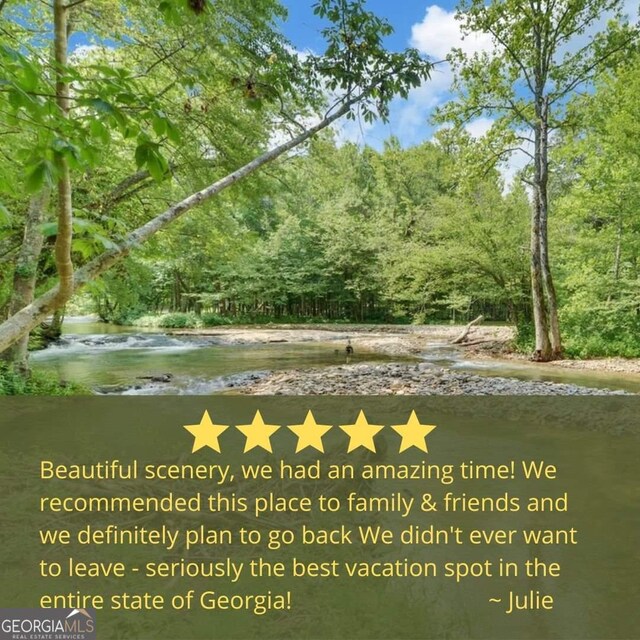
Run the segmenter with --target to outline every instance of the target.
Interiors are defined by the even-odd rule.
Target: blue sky
[[[387,19],[396,30],[385,43],[390,49],[401,50],[409,46],[415,47],[432,61],[442,61],[453,48],[460,48],[468,54],[494,50],[495,46],[488,34],[472,34],[463,39],[455,15],[455,0],[412,0],[368,0],[367,9]],[[392,105],[390,122],[370,124],[358,121],[342,121],[337,133],[339,142],[351,141],[360,144],[367,144],[379,149],[390,136],[396,136],[405,148],[433,138],[434,126],[430,124],[430,117],[436,107],[451,99],[450,87],[453,78],[450,67],[444,62],[433,70],[431,78],[420,87],[412,91],[407,100],[396,99]],[[310,50],[322,54],[325,44],[320,33],[323,24],[313,13],[314,0],[280,0],[288,9],[289,17],[282,25],[283,32],[298,51]],[[489,130],[493,122],[490,118],[482,116],[465,125],[471,136],[479,138]],[[604,14],[585,33],[576,38],[575,48],[584,45],[594,32],[603,29],[610,15]],[[507,180],[528,161],[526,155],[522,153],[511,158],[505,170]],[[624,12],[637,21],[639,0],[623,0]],[[85,44],[82,38],[74,44]]]
[[[457,45],[453,16],[456,2],[450,0],[442,1],[434,5],[425,0],[368,0],[367,8],[390,22],[396,31],[387,41],[388,48],[399,50],[415,45],[424,53],[435,59],[445,50],[443,39]],[[434,74],[431,91],[426,87],[413,93],[408,101],[396,101],[393,105],[390,122],[386,124],[379,123],[370,128],[362,123],[346,123],[341,134],[345,139],[378,147],[391,135],[397,136],[403,145],[407,146],[431,139],[434,130],[428,121],[433,107],[447,98],[450,79],[446,71],[439,71]],[[285,34],[298,50],[310,49],[320,53],[323,48],[323,40],[319,33],[321,26],[319,21],[312,11],[314,0],[282,0],[289,12],[289,17],[283,28]],[[440,37],[434,38],[437,33]]]
[[[387,42],[388,47],[398,50],[413,46],[433,61],[443,60],[453,47],[460,48],[468,54],[494,50],[495,46],[488,34],[472,34],[463,39],[455,15],[456,0],[415,0],[368,0],[367,8],[381,16],[386,17],[395,29],[395,33]],[[339,141],[350,141],[379,148],[392,135],[396,136],[405,148],[433,138],[434,129],[429,120],[435,108],[451,99],[450,87],[453,79],[450,67],[445,63],[437,66],[429,80],[412,92],[407,100],[397,100],[392,104],[390,123],[384,124],[366,125],[362,123],[347,121],[340,126]],[[289,10],[289,19],[283,26],[284,33],[298,50],[311,49],[318,53],[323,51],[323,43],[319,32],[320,24],[311,11],[315,0],[281,0]],[[613,15],[604,13],[587,30],[574,38],[566,50],[579,50],[598,31],[605,28],[606,23]],[[526,152],[520,151],[512,155],[503,168],[504,179],[509,183],[517,171],[529,162]],[[491,127],[493,120],[482,116],[465,125],[470,134],[477,138],[482,137]],[[639,0],[623,0],[623,12],[633,21],[637,21]]]
[[[405,48],[411,39],[411,27],[424,19],[427,7],[429,3],[424,0],[368,0],[367,9],[388,20],[395,28],[395,33],[390,40],[390,46],[397,48]],[[289,13],[289,17],[285,27],[286,34],[297,47],[319,49],[322,45],[322,39],[318,32],[319,20],[312,14],[313,0],[282,0]],[[442,8],[453,10],[455,2],[448,1],[439,3]]]

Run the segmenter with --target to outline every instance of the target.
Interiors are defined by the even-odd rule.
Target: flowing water
[[[225,389],[236,379],[248,376],[256,376],[263,371],[345,364],[344,340],[331,342],[331,333],[326,342],[312,342],[265,344],[225,344],[217,337],[173,336],[152,330],[75,320],[66,323],[62,339],[45,350],[32,354],[33,368],[54,372],[62,379],[79,382],[100,392],[133,395],[164,394],[208,395]],[[526,363],[490,360],[484,361],[466,360],[463,352],[451,346],[434,343],[428,346],[418,359],[446,369],[486,376],[570,383],[586,386],[640,392],[640,376],[563,369]],[[416,361],[416,359],[373,353],[357,352],[352,362]]]
[[[153,330],[76,321],[66,323],[62,338],[59,342],[42,351],[31,354],[34,369],[55,372],[61,379],[79,382],[102,393],[121,393],[126,395],[177,394],[207,395],[226,388],[234,378],[270,370],[339,365],[345,363],[344,343],[326,343],[226,344],[214,337],[172,336]],[[356,355],[350,362],[373,362],[398,361],[397,357],[370,353]],[[165,375],[170,373],[171,379],[164,382]],[[160,378],[155,381],[148,378]]]

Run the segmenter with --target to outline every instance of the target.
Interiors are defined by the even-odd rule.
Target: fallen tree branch
[[[469,334],[471,330],[475,325],[479,324],[484,321],[484,316],[480,315],[475,319],[468,323],[460,335],[456,339],[451,342],[451,344],[461,344],[466,342]]]
[[[476,346],[484,344],[490,344],[494,342],[493,340],[487,339],[481,339],[470,342],[466,342],[459,344],[459,346],[464,347],[469,347]]]

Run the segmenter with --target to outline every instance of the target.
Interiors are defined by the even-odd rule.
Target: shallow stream
[[[133,395],[168,394],[208,395],[225,389],[236,380],[265,371],[338,365],[346,362],[344,339],[336,339],[327,331],[327,342],[282,342],[262,344],[229,344],[214,336],[172,336],[155,329],[147,330],[136,327],[121,327],[78,319],[66,322],[62,340],[45,350],[32,355],[33,368],[54,372],[62,379],[83,383],[99,392]],[[640,392],[640,376],[577,370],[512,361],[467,359],[463,351],[448,345],[433,342],[418,358],[392,356],[384,354],[357,350],[351,362],[379,362],[426,361],[442,368],[485,376],[570,383],[583,386]]]

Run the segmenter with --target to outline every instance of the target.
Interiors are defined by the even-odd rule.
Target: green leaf
[[[11,215],[9,211],[5,205],[0,201],[0,225],[3,226],[10,224],[11,220]]]
[[[158,137],[162,137],[167,131],[167,122],[165,118],[157,115],[152,118],[152,124],[154,131]]]
[[[182,135],[180,131],[170,120],[166,120],[166,134],[170,141],[177,144],[181,142],[182,138]]]
[[[162,14],[165,21],[169,24],[176,22],[177,17],[173,3],[166,0],[159,4],[158,9]]]
[[[38,86],[40,78],[40,74],[38,70],[30,63],[24,59],[22,66],[23,66],[23,72],[24,86],[27,91],[35,91]]]
[[[145,165],[148,161],[149,149],[148,143],[143,143],[138,145],[135,152],[135,159],[138,170]]]
[[[89,67],[101,72],[104,76],[111,77],[119,77],[118,69],[105,65],[100,64],[96,64]]]
[[[36,193],[46,185],[53,185],[54,179],[54,170],[52,165],[48,160],[44,159],[35,164],[27,173],[26,178],[26,188],[29,193]]]
[[[72,243],[73,251],[79,253],[83,258],[88,259],[96,253],[94,245],[92,241],[88,238],[79,238],[75,237]]]
[[[110,136],[108,128],[98,119],[93,119],[90,125],[90,131],[93,136],[99,140],[104,144],[108,144],[110,140]]]
[[[51,148],[54,153],[65,157],[69,162],[72,168],[76,169],[80,167],[81,163],[81,150],[75,145],[66,140],[59,138],[55,138],[51,144]]]
[[[156,182],[160,182],[164,179],[165,175],[168,170],[168,164],[166,160],[157,149],[151,149],[147,161],[147,167],[151,175]]]
[[[51,147],[53,151],[60,154],[65,153],[68,149],[70,145],[66,140],[59,138],[55,138],[52,143]]]
[[[118,245],[108,238],[100,234],[94,234],[94,239],[102,245],[105,249],[109,250],[118,248]]]
[[[58,226],[58,222],[47,222],[49,223],[44,223],[41,227],[42,232],[46,239],[53,236],[57,235]]]
[[[73,222],[74,231],[79,232],[79,231],[95,229],[98,226],[93,222],[82,218],[74,217]]]
[[[14,85],[12,89],[8,92],[9,102],[14,109],[24,108],[28,108],[33,105],[33,99],[23,90],[21,88]]]
[[[108,102],[100,98],[92,98],[82,102],[94,108],[97,112],[110,115],[115,115],[115,110],[113,106]]]
[[[137,103],[137,97],[130,92],[122,92],[116,95],[117,102],[127,105],[131,105]]]

